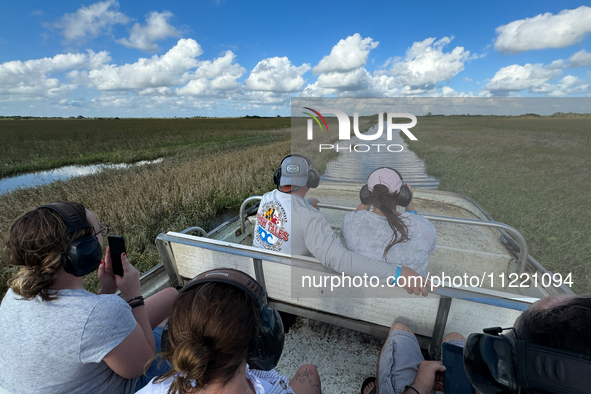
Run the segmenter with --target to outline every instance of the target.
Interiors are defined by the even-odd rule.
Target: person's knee
[[[398,330],[405,331],[414,335],[413,331],[403,323],[394,323],[390,329],[388,335],[389,335],[393,334],[391,333]]]
[[[163,297],[166,297],[166,299],[174,301],[178,295],[178,291],[173,287],[169,287],[162,290],[161,291]]]
[[[296,373],[295,378],[301,382],[299,383],[307,383],[313,386],[320,384],[320,379],[319,374],[315,366],[311,364],[305,364],[300,367]]]
[[[311,364],[304,364],[299,368],[297,372],[298,374],[301,372],[307,375],[313,375],[317,377],[319,376],[318,373],[318,372],[315,366]]]
[[[162,308],[164,313],[168,314],[172,311],[172,307],[178,295],[178,291],[173,287],[169,287],[162,290],[155,294],[150,298],[154,297],[154,302],[158,305],[158,309]]]
[[[465,341],[466,338],[461,334],[457,332],[451,332],[444,336],[442,343],[443,342],[448,342],[452,340],[461,340]]]

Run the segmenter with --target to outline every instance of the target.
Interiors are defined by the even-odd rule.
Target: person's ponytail
[[[57,296],[49,290],[54,281],[57,274],[63,266],[63,260],[62,255],[73,241],[84,236],[91,235],[93,230],[91,227],[80,229],[70,234],[65,224],[58,214],[47,208],[38,208],[24,214],[15,221],[11,227],[5,249],[6,259],[9,265],[23,267],[9,281],[9,285],[12,291],[26,300],[31,299],[39,295],[45,301],[54,300]],[[85,209],[81,204],[70,202],[75,206],[85,214]]]
[[[216,282],[209,282],[179,294],[168,322],[169,332],[169,347],[159,355],[172,366],[171,370],[156,378],[154,382],[159,383],[171,378],[173,379],[167,394],[185,394],[203,389],[213,383],[224,386],[232,379],[249,354],[258,335],[258,310],[253,300],[243,291],[232,285]]]
[[[386,218],[393,232],[388,244],[385,249],[383,255],[384,260],[387,260],[387,253],[395,244],[405,242],[409,240],[407,225],[402,217],[396,213],[396,200],[398,196],[398,193],[389,193],[388,187],[381,184],[374,185],[373,191],[368,193],[367,201],[368,205],[372,205],[380,210]]]

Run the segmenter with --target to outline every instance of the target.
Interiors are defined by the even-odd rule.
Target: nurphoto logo
[[[309,107],[302,107],[310,112],[303,113],[313,118],[307,120],[307,140],[313,140],[313,121],[314,119],[320,128],[321,132],[329,131],[327,123],[321,113],[330,113],[337,116],[339,128],[339,141],[351,140],[351,124],[349,116],[343,111],[335,109],[323,109],[317,111]],[[416,141],[418,139],[408,130],[417,124],[417,119],[413,114],[407,113],[387,113],[386,130],[386,137],[388,141],[392,141],[392,134],[393,130],[402,130],[410,140]],[[378,152],[382,149],[391,152],[402,152],[403,146],[399,144],[377,144],[372,144],[319,144],[319,151],[326,150],[365,152],[373,150]],[[373,134],[362,134],[359,130],[359,114],[355,112],[353,118],[353,130],[356,137],[364,141],[373,141],[378,139],[382,136],[384,129],[384,113],[378,113],[378,123],[377,131]],[[393,119],[399,119],[401,118],[411,119],[411,123],[393,123]]]

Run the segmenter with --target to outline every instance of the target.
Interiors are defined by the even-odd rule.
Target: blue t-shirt
[[[102,359],[131,333],[137,324],[128,304],[117,295],[97,295],[82,289],[70,290],[59,290],[57,300],[43,301],[39,296],[26,301],[9,289],[0,306],[0,385],[14,394],[23,393],[31,394],[38,393],[132,393],[135,385],[135,379],[126,379],[113,372]]]

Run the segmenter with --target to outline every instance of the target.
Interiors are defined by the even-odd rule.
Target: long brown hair
[[[385,216],[393,232],[388,244],[385,249],[383,255],[384,260],[386,260],[387,253],[395,244],[404,242],[409,240],[407,224],[405,223],[403,219],[396,211],[396,202],[399,192],[390,193],[387,186],[380,184],[378,184],[373,187],[373,192],[368,191],[367,201],[367,205],[372,205],[380,210]]]
[[[15,221],[10,229],[5,251],[8,264],[24,267],[7,282],[10,288],[24,299],[31,299],[39,295],[45,301],[57,298],[48,291],[54,281],[56,275],[63,265],[62,255],[73,241],[84,236],[91,235],[93,231],[92,227],[81,229],[70,234],[66,225],[58,214],[52,210],[45,208],[38,208],[24,214]],[[82,204],[70,202],[77,209],[86,216],[86,210]]]
[[[226,283],[209,282],[179,294],[168,322],[169,330],[169,348],[160,355],[171,362],[173,369],[154,380],[157,384],[172,377],[173,381],[169,389],[168,394],[182,394],[201,389],[212,383],[226,384],[230,381],[253,348],[258,334],[258,315],[254,301],[243,291]]]

